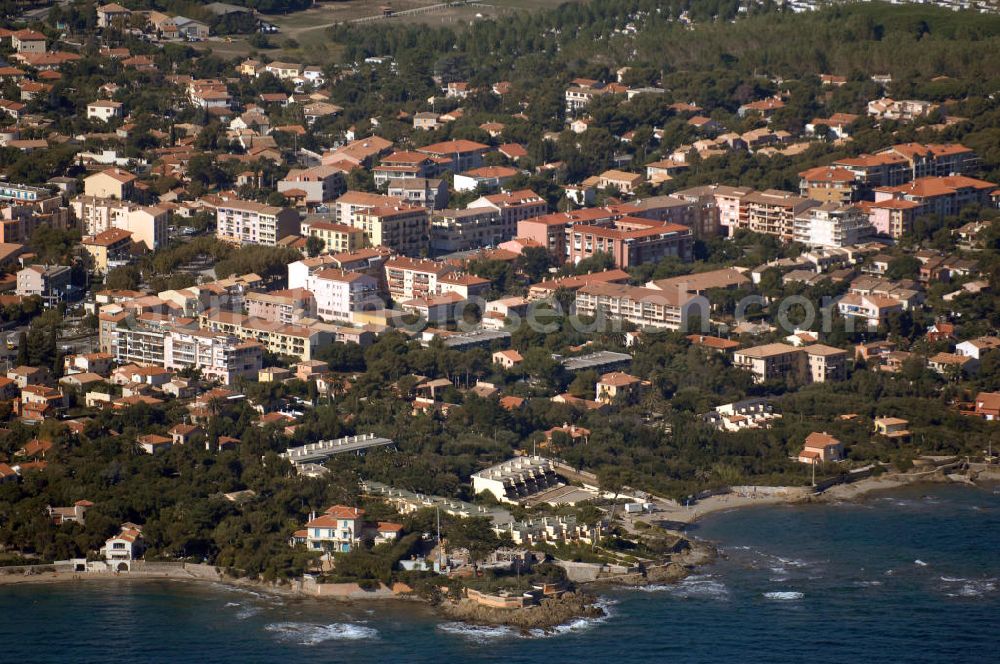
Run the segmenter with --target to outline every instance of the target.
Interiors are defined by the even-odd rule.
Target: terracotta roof
[[[419,148],[418,151],[428,154],[443,155],[457,154],[488,150],[489,146],[471,140],[458,139],[437,143]]]
[[[805,440],[805,447],[819,449],[840,445],[842,443],[837,439],[824,432],[813,432],[808,435]]]
[[[813,344],[803,348],[807,354],[812,355],[825,356],[846,355],[848,352],[842,349],[829,346],[822,344]]]
[[[745,357],[756,358],[762,358],[800,351],[801,350],[791,345],[780,343],[772,343],[741,350],[738,354]]]
[[[800,178],[808,182],[831,182],[848,183],[855,181],[855,175],[850,171],[846,169],[833,166],[824,166],[806,170],[799,173]]]
[[[403,525],[401,524],[389,522],[379,522],[377,527],[379,532],[399,532],[403,530]]]
[[[137,179],[137,176],[127,171],[116,168],[111,168],[100,171],[100,174],[106,175],[122,183],[126,183],[131,182]],[[88,177],[94,177],[93,175]]]
[[[86,238],[82,240],[82,244],[96,246],[110,246],[133,236],[131,232],[116,228],[112,228],[102,232],[92,237]]]
[[[927,177],[919,178],[909,183],[895,187],[878,188],[878,191],[921,198],[952,195],[959,189],[970,188],[980,190],[993,190],[997,185],[992,183],[964,176],[948,176],[944,177]]]
[[[721,350],[728,350],[738,348],[741,344],[737,341],[713,336],[693,334],[686,337],[693,345],[701,346]]]
[[[621,387],[641,382],[639,378],[636,377],[623,372],[610,372],[601,376],[598,383],[600,385],[607,385],[617,387]]]
[[[365,510],[358,508],[341,505],[335,505],[325,510],[324,514],[332,515],[337,517],[346,519],[351,518],[360,518],[364,515]]]

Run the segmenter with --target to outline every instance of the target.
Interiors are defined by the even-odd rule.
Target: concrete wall
[[[335,583],[321,584],[316,582],[315,578],[306,576],[299,585],[299,589],[303,592],[321,597],[326,597],[344,599],[367,599],[390,598],[397,596],[394,590],[382,584],[375,590],[366,590],[356,583]]]
[[[579,562],[573,562],[557,560],[552,562],[566,570],[568,580],[575,582],[582,582],[595,581],[601,573],[602,566],[598,564]]]
[[[504,609],[512,609],[521,608],[529,604],[528,598],[521,596],[502,596],[485,594],[475,590],[467,589],[466,596],[471,600],[483,606]]]

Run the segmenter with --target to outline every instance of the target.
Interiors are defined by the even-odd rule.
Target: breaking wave
[[[375,639],[379,633],[373,628],[362,625],[350,623],[334,623],[325,625],[308,623],[283,622],[270,624],[265,627],[266,631],[274,632],[279,640],[306,645],[317,645],[327,641]]]

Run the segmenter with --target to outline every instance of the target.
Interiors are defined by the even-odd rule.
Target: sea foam
[[[789,601],[802,599],[804,597],[804,593],[796,591],[774,591],[762,593],[764,597],[772,600]]]
[[[703,575],[690,575],[677,584],[663,587],[664,590],[677,597],[684,599],[696,599],[725,600],[729,599],[729,590],[722,582],[715,579],[709,574]]]
[[[283,622],[270,624],[265,627],[266,631],[274,632],[279,640],[307,645],[317,645],[326,641],[374,639],[378,636],[378,632],[373,628],[353,623],[314,624],[310,623]]]

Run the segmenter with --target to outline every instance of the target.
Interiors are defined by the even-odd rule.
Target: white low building
[[[731,403],[716,407],[714,410],[702,415],[702,419],[707,423],[723,431],[733,432],[748,429],[756,429],[769,428],[774,420],[780,418],[780,414],[774,412],[772,404],[765,399],[759,398],[754,398]]]
[[[489,492],[501,502],[517,503],[547,489],[561,485],[551,460],[537,456],[518,457],[478,472],[472,475],[473,487],[476,494]]]

